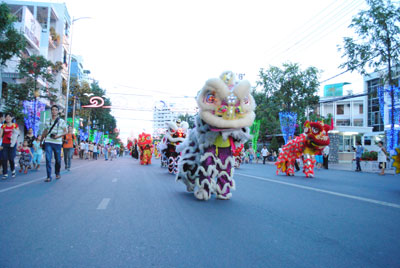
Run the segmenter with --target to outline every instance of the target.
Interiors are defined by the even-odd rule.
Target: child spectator
[[[34,150],[33,155],[33,169],[34,167],[37,171],[39,169],[41,160],[42,158],[43,150],[40,145],[41,137],[41,135],[37,135],[39,136],[33,141],[33,146]]]
[[[33,158],[33,155],[29,147],[28,146],[28,141],[26,140],[24,140],[22,148],[19,149],[20,154],[21,153],[19,161],[20,168],[19,172],[22,172],[23,168],[26,175],[28,171],[28,167],[30,167],[32,158]]]

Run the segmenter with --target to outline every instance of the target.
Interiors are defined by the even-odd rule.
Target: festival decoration
[[[195,120],[196,127],[190,131],[188,138],[180,145],[177,147],[177,151],[182,153],[179,161],[178,168],[177,181],[183,182],[189,192],[194,192],[195,197],[200,200],[206,200],[210,199],[212,194],[216,194],[216,198],[225,200],[230,199],[232,195],[231,190],[235,190],[235,182],[233,178],[233,172],[235,160],[233,154],[238,146],[245,143],[251,137],[249,128],[253,123],[255,116],[254,112],[255,106],[255,102],[250,93],[250,82],[243,80],[237,83],[232,72],[225,72],[218,78],[214,78],[207,80],[197,97],[197,103],[199,108],[199,112]]]
[[[88,105],[80,106],[83,108],[111,108],[111,106],[104,106],[104,99],[102,97],[94,96],[95,97],[91,97],[89,101],[92,104]]]
[[[393,161],[392,166],[395,167],[395,173],[398,174],[400,173],[400,147],[399,147],[395,148],[395,150],[396,154],[392,156]]]
[[[387,129],[386,133],[387,147],[387,151],[392,151],[400,144],[398,139],[400,131],[400,108],[395,107],[393,112],[394,114],[394,121],[393,119],[394,124],[392,126],[392,109],[391,105],[388,105],[389,119],[390,129]],[[399,102],[400,98],[400,87],[391,86],[388,88],[384,88],[382,87],[378,88],[378,93],[380,108],[380,113],[383,121],[384,121],[385,101],[385,95],[387,95],[390,99],[393,91],[393,93],[395,104],[396,107],[396,102]]]
[[[176,147],[182,142],[183,142],[186,137],[187,131],[189,126],[187,122],[182,122],[179,119],[175,122],[167,122],[167,130],[165,135],[162,141],[159,146],[159,149],[162,155],[162,162],[161,166],[168,166],[169,173],[177,174],[178,170],[179,153],[176,151]]]
[[[140,164],[143,165],[147,165],[151,164],[151,161],[153,150],[152,138],[151,135],[143,132],[142,134],[139,134],[138,145],[140,153]]]
[[[250,129],[250,133],[252,137],[252,147],[254,152],[257,152],[257,144],[259,136],[260,126],[260,120],[255,120],[253,124]]]
[[[292,112],[280,112],[279,115],[280,122],[281,126],[281,130],[286,144],[290,139],[289,138],[294,136],[294,133],[296,129],[297,114]]]
[[[290,140],[287,144],[284,145],[276,163],[277,169],[276,173],[282,172],[289,176],[294,176],[294,164],[296,160],[301,157],[303,160],[303,171],[307,178],[314,177],[314,173],[315,155],[321,152],[325,146],[329,145],[330,142],[328,132],[330,130],[330,126],[321,121],[315,122],[306,121],[304,124],[304,133],[294,139]]]
[[[33,129],[33,133],[35,137],[39,134],[38,133],[40,125],[40,116],[41,112],[45,110],[45,104],[41,102],[36,100],[31,100],[33,101],[23,101],[23,107],[24,119],[25,125],[27,129],[31,128]]]

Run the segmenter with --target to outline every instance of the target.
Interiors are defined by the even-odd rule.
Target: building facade
[[[27,48],[22,52],[23,56],[40,55],[53,63],[61,62],[62,66],[62,70],[56,75],[56,82],[51,86],[59,90],[58,96],[58,103],[62,108],[65,105],[66,83],[69,74],[68,65],[68,58],[70,51],[70,47],[69,40],[71,20],[65,3],[32,2],[24,1],[14,1],[6,0],[5,2],[9,7],[12,13],[17,17],[17,21],[14,26],[17,29],[24,35],[27,41]],[[2,84],[2,89],[7,87],[7,83],[18,83],[17,67],[19,63],[19,58],[15,57],[8,61],[6,66],[1,70]],[[48,105],[51,105],[46,99],[40,100]],[[43,87],[50,86],[40,81],[39,81]]]

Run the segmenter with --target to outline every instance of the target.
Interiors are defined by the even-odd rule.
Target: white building
[[[197,112],[197,105],[194,99],[187,99],[171,99],[171,101],[165,101],[161,100],[157,102],[153,109],[153,136],[158,136],[164,134],[166,129],[166,123],[178,119],[179,116],[187,114],[190,115],[195,115]]]
[[[57,74],[56,81],[52,86],[59,90],[58,98],[60,106],[65,106],[66,82],[68,79],[68,56],[70,51],[69,38],[69,32],[71,23],[71,19],[68,13],[65,3],[32,2],[24,1],[15,1],[5,0],[4,2],[8,5],[12,13],[17,16],[18,21],[15,24],[15,28],[19,29],[24,35],[28,41],[28,45],[25,51],[23,51],[23,55],[27,56],[34,55],[41,55],[47,59],[54,63],[58,62],[62,62],[62,70]],[[17,67],[20,61],[15,57],[7,62],[7,66],[2,70],[1,74],[3,82],[2,87],[6,87],[8,83],[17,83]],[[45,100],[41,100],[49,105],[51,104]],[[48,86],[42,82],[42,86]]]
[[[321,116],[326,117],[330,114],[333,119],[335,128],[331,132],[339,134],[340,137],[338,150],[339,162],[350,162],[354,157],[353,147],[355,146],[357,134],[363,141],[363,136],[368,133],[371,133],[373,128],[368,125],[368,115],[367,111],[368,103],[368,97],[365,93],[354,95],[343,96],[343,91],[342,87],[347,83],[340,83],[342,84],[327,85],[336,87],[335,90],[340,90],[334,94],[327,94],[325,89],[324,97],[321,97],[318,112]]]

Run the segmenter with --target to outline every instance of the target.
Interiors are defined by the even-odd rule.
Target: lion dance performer
[[[160,154],[161,156],[159,149],[158,151],[159,145],[159,141],[155,141],[154,144],[154,155],[156,159],[160,158]]]
[[[235,159],[233,153],[237,147],[246,142],[250,137],[249,125],[251,126],[255,117],[254,111],[255,107],[255,102],[253,98],[250,94],[250,83],[247,81],[241,81],[235,84],[233,72],[225,72],[218,78],[214,78],[207,80],[204,86],[198,94],[197,101],[199,112],[196,118],[196,127],[190,131],[189,136],[178,148],[182,153],[178,166],[177,181],[182,181],[186,186],[188,191],[193,192],[196,198],[200,200],[206,200],[210,199],[212,194],[216,194],[216,198],[226,200],[231,198],[232,195],[231,190],[235,190],[235,182],[233,178],[233,172]]]
[[[276,163],[277,169],[277,175],[280,171],[289,176],[294,176],[294,164],[297,158],[303,157],[303,171],[307,178],[314,177],[315,154],[321,152],[325,146],[329,145],[330,142],[328,132],[330,130],[330,126],[321,121],[315,122],[306,121],[304,125],[304,133],[294,139],[289,141],[286,145],[284,145]]]
[[[139,134],[138,145],[140,152],[140,164],[143,165],[147,165],[151,164],[151,161],[153,150],[152,138],[151,135],[143,132],[142,134]]]
[[[175,122],[167,122],[168,129],[164,137],[164,143],[160,146],[162,154],[164,155],[164,159],[166,159],[169,173],[177,174],[178,170],[178,162],[180,154],[176,151],[176,147],[185,140],[188,128],[189,127],[187,122],[183,122],[179,119]]]
[[[241,146],[236,148],[234,152],[233,151],[233,155],[235,158],[235,168],[239,168],[242,162],[243,152],[244,145],[242,143]]]

